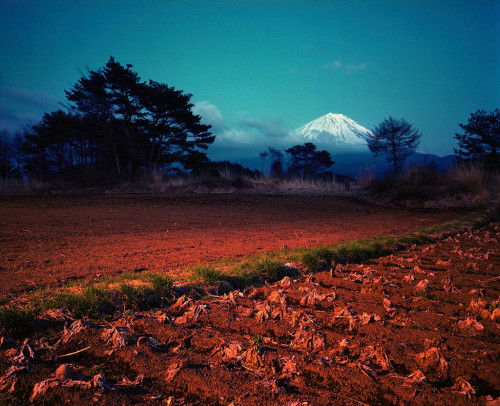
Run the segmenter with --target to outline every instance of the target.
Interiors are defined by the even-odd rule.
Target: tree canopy
[[[453,150],[459,159],[480,159],[485,161],[487,165],[493,168],[500,169],[500,110],[498,108],[489,113],[483,110],[479,110],[475,113],[471,113],[470,117],[466,124],[459,124],[463,131],[461,134],[455,134],[459,147]]]
[[[366,136],[365,139],[370,150],[376,156],[383,155],[391,165],[392,163],[394,175],[397,175],[405,160],[414,153],[420,141],[421,135],[417,129],[413,128],[411,124],[404,119],[397,119],[390,117],[383,121],[373,129],[372,133]]]
[[[290,174],[293,174],[305,179],[312,178],[331,167],[334,163],[329,152],[325,150],[321,151],[318,151],[316,145],[310,142],[301,145],[297,145],[290,148],[285,151],[290,158],[290,162],[288,170]]]
[[[26,169],[32,174],[42,178],[60,177],[73,179],[75,175],[86,176],[92,175],[98,179],[106,177],[108,181],[129,179],[142,173],[158,170],[171,171],[190,171],[208,163],[206,151],[216,138],[210,133],[210,126],[199,123],[201,118],[192,112],[191,95],[162,83],[153,81],[143,82],[129,64],[123,66],[111,56],[105,66],[97,70],[90,70],[66,91],[67,109],[45,114],[41,121],[25,134]]]

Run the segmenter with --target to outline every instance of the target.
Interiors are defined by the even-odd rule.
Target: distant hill
[[[377,177],[382,177],[391,172],[392,168],[383,157],[376,157],[370,152],[364,139],[371,131],[343,114],[328,113],[299,127],[292,133],[294,145],[312,142],[321,150],[329,151],[335,163],[330,169],[334,174],[344,175],[355,178],[362,172],[368,170]],[[406,165],[434,164],[439,171],[446,171],[455,160],[455,155],[450,155],[442,157],[431,154],[416,153],[408,158]],[[243,166],[265,172],[269,170],[269,162],[264,163],[257,155],[243,157],[238,160]]]

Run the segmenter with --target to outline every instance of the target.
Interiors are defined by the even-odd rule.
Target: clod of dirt
[[[9,393],[13,392],[18,381],[18,376],[17,376],[19,372],[29,372],[28,368],[25,366],[20,366],[12,365],[7,371],[4,376],[0,377],[0,391]]]
[[[136,387],[142,385],[144,379],[144,375],[140,374],[139,374],[134,381],[132,381],[125,377],[121,379],[123,380],[116,385],[117,386],[121,388]]]
[[[272,291],[268,298],[269,303],[277,304],[285,302],[286,304],[286,295],[284,291],[285,290],[274,290],[276,291]]]
[[[500,308],[495,308],[492,313],[490,319],[491,317],[491,320],[497,323],[500,323]]]
[[[43,381],[39,382],[34,386],[32,394],[30,398],[31,402],[40,397],[44,395],[50,389],[55,387],[60,386],[60,381],[54,378],[50,378]]]
[[[314,291],[310,292],[304,296],[302,298],[300,302],[301,306],[307,306],[314,307],[316,301],[322,302],[323,301],[327,299],[330,303],[331,302],[336,298],[336,294],[335,293],[327,295],[328,294],[319,294],[316,290],[312,290]]]
[[[73,377],[73,372],[72,367],[68,364],[62,364],[56,369],[55,374],[56,379],[62,380],[63,379],[72,379]]]
[[[417,361],[419,365],[422,369],[424,373],[428,375],[431,379],[438,380],[444,380],[448,379],[449,370],[449,366],[448,362],[437,347],[432,347],[426,351],[417,355]]]
[[[417,369],[405,379],[405,385],[419,383],[428,382],[428,379],[424,373],[419,369]]]
[[[397,310],[393,305],[390,299],[386,297],[384,297],[383,301],[383,305],[385,310],[391,318],[392,317],[397,313]]]
[[[491,316],[490,312],[487,309],[486,311],[487,303],[485,300],[477,298],[479,299],[475,300],[471,300],[471,302],[467,309],[468,310],[473,314],[477,316],[479,316],[484,319],[489,319]]]
[[[422,280],[416,285],[414,289],[415,293],[425,293],[430,291],[431,290],[429,280],[427,279],[423,279],[425,280]]]
[[[415,280],[415,276],[411,273],[407,274],[403,279],[403,281],[409,284],[413,284],[411,283]]]
[[[462,320],[458,322],[458,328],[463,331],[468,331],[473,333],[473,334],[484,330],[484,325],[473,318],[472,317],[468,317],[464,320]]]
[[[161,311],[158,311],[156,314],[156,318],[159,323],[164,324],[170,323],[172,322],[169,316],[165,313]]]
[[[18,354],[12,358],[13,364],[19,366],[26,365],[30,365],[36,358],[35,353],[32,347],[31,343],[29,339],[25,339]]]
[[[475,395],[476,391],[473,388],[469,382],[462,377],[459,377],[455,379],[455,383],[453,387],[451,389],[460,393],[470,398],[474,395]]]
[[[224,294],[223,299],[228,302],[236,306],[236,297],[238,296],[242,297],[244,296],[243,293],[240,292],[236,290],[234,291],[232,291],[226,294]]]
[[[452,281],[452,279],[450,275],[448,275],[442,279],[443,287],[443,289],[447,292],[458,293],[460,292],[460,288],[459,290]]]
[[[360,317],[359,315],[359,320],[361,325],[365,325],[370,323],[372,322],[376,322],[381,320],[381,317],[376,314],[369,314],[365,312]]]
[[[306,324],[314,324],[315,322],[315,318],[309,313],[302,309],[301,309],[297,311],[292,311],[291,314],[290,322],[292,326],[292,327],[296,327],[297,325]]]

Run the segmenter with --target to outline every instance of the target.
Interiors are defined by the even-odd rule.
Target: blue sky
[[[212,125],[218,138],[210,153],[217,159],[236,159],[242,153],[255,153],[267,145],[286,146],[286,132],[329,112],[342,113],[370,129],[388,116],[407,119],[424,134],[419,150],[440,155],[452,153],[455,143],[453,135],[472,113],[479,109],[492,110],[500,104],[500,1],[388,1],[292,1],[278,0],[256,1],[141,1],[0,0],[0,126],[11,130],[29,120],[39,120],[43,112],[58,109],[58,101],[64,101],[64,91],[78,80],[87,67],[96,69],[104,65],[111,54],[122,64],[131,63],[142,78],[163,82],[192,94],[198,112]]]

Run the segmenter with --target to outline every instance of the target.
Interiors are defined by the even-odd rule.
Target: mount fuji
[[[340,149],[344,150],[354,146],[358,151],[360,147],[366,146],[365,136],[372,134],[372,132],[348,117],[342,114],[328,113],[296,129],[294,133],[297,138],[301,138],[308,142],[319,143],[322,147]]]

